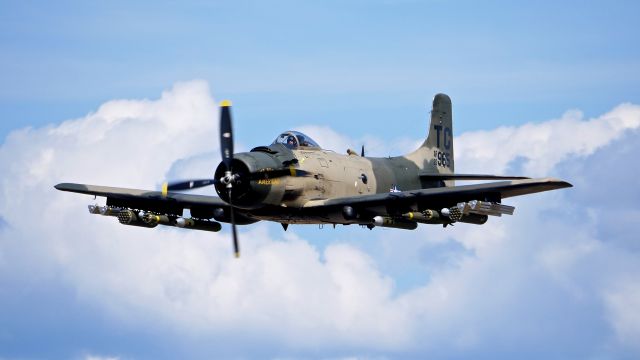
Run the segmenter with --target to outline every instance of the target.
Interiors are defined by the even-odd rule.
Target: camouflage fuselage
[[[352,151],[345,155],[318,147],[296,146],[279,143],[258,147],[249,152],[235,155],[233,172],[250,173],[290,167],[292,176],[265,178],[234,185],[235,197],[231,199],[235,207],[248,210],[247,215],[256,219],[287,222],[322,223],[355,223],[354,219],[345,219],[336,210],[332,214],[316,213],[314,209],[332,199],[449,186],[454,186],[453,180],[442,180],[421,176],[425,174],[452,174],[454,170],[453,138],[450,99],[445,95],[440,94],[435,96],[426,140],[416,150],[403,156],[382,158],[358,156]],[[215,189],[223,200],[228,201],[227,190],[223,184],[218,184]],[[221,164],[216,171],[216,178],[223,176],[226,167]],[[292,214],[291,208],[300,209]]]
[[[289,207],[302,207],[310,201],[321,201],[326,199],[367,194],[386,193],[397,190],[401,191],[425,188],[443,185],[436,182],[421,181],[419,174],[426,171],[408,157],[371,158],[354,155],[344,155],[325,150],[294,150],[293,153],[298,160],[299,168],[315,175],[307,177],[291,177],[283,178],[285,189],[285,195],[282,204]]]

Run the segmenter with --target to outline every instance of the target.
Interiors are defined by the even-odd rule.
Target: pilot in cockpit
[[[291,149],[293,149],[297,148],[298,145],[295,136],[291,135],[289,135],[287,139],[287,141],[286,146]]]
[[[296,150],[300,148],[309,149],[320,148],[320,146],[312,139],[306,135],[296,131],[289,131],[282,133],[276,138],[272,144],[280,144],[292,150]]]
[[[298,139],[300,143],[300,146],[307,147],[311,146],[311,145],[306,139],[303,135],[298,135]]]

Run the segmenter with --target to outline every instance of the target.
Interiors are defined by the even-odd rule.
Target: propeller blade
[[[220,105],[220,144],[221,148],[222,160],[225,164],[227,168],[227,170],[231,171],[231,166],[233,159],[233,150],[234,152],[233,143],[232,121],[231,116],[231,102],[228,100],[223,100]]]
[[[237,233],[234,215],[234,209],[232,203],[232,187],[227,187],[228,191],[230,210],[230,220],[232,228],[232,237],[234,249],[234,254],[237,259],[240,255],[238,238]]]
[[[168,183],[166,185],[166,189],[169,191],[177,191],[194,189],[216,184],[218,180],[214,179],[199,179],[195,180],[188,180],[176,182]]]
[[[233,140],[231,112],[231,101],[225,100],[220,103],[220,141],[222,160],[226,167],[225,176],[220,179],[205,179],[189,180],[170,183],[164,183],[162,187],[162,195],[166,196],[169,191],[173,191],[188,190],[216,184],[222,181],[226,186],[228,197],[228,203],[230,207],[230,221],[232,228],[232,236],[235,258],[240,257],[239,245],[232,201],[232,193],[233,183],[236,182],[239,176],[232,173],[233,151],[234,151]],[[257,179],[268,178],[274,175],[265,173],[254,173],[247,176],[254,175]],[[285,169],[290,174],[295,174],[295,169]]]
[[[365,157],[365,152],[364,145],[362,145],[361,150],[361,157]]]
[[[222,160],[226,167],[226,176],[232,176],[233,149],[233,138],[231,110],[231,102],[228,100],[223,100],[220,105],[220,141]],[[226,185],[228,196],[228,202],[230,206],[230,220],[232,228],[232,236],[234,249],[234,253],[236,258],[240,256],[238,239],[234,215],[234,208],[232,202],[232,195],[233,181],[231,181]]]

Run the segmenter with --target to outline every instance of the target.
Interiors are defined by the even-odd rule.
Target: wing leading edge
[[[158,191],[91,185],[86,184],[66,183],[61,183],[54,186],[57,190],[103,197],[107,197],[107,206],[109,206],[135,209],[173,215],[182,216],[184,209],[189,209],[193,216],[203,218],[212,218],[214,209],[222,209],[226,212],[229,208],[229,205],[219,198],[212,196],[188,194],[169,192],[165,195]]]
[[[415,228],[415,216],[422,216],[411,212],[421,211],[423,216],[429,210],[437,212],[449,218],[443,222],[439,220],[434,223],[449,223],[454,221],[473,222],[473,214],[461,218],[459,214],[454,217],[444,213],[447,209],[454,212],[460,204],[490,206],[482,211],[472,207],[471,212],[501,216],[497,213],[510,214],[514,211],[512,207],[500,204],[501,200],[506,198],[571,187],[570,183],[555,178],[543,178],[539,179],[527,179],[448,187],[443,187],[354,196],[322,200],[313,200],[306,203],[302,209],[279,207],[270,207],[257,211],[236,209],[237,224],[249,224],[261,220],[281,221],[304,220],[308,222],[314,219],[324,223],[357,223],[371,225],[372,221],[378,226],[398,227],[410,229]],[[189,209],[192,216],[197,219],[214,219],[224,222],[231,221],[222,214],[229,214],[229,205],[219,198],[212,196],[186,194],[170,192],[164,195],[160,191],[156,191],[67,183],[62,183],[55,186],[57,190],[106,197],[108,207],[133,209],[181,217],[185,208]],[[377,223],[375,219],[391,217],[396,224]],[[411,221],[397,223],[399,217],[408,215]],[[476,218],[478,225],[487,220],[485,215],[483,219]],[[469,208],[459,208],[463,215],[468,212]],[[358,214],[350,219],[349,213]]]
[[[165,196],[159,191],[142,190],[138,189],[123,188],[71,183],[62,183],[55,185],[56,190],[85,194],[104,197],[126,201],[147,201],[177,205],[185,208],[189,208],[201,206],[229,206],[218,197],[211,196],[187,194],[170,192]]]

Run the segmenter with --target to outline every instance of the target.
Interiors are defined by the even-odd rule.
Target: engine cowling
[[[232,201],[234,206],[247,209],[254,209],[262,207],[266,204],[275,205],[279,205],[282,201],[285,191],[285,186],[286,178],[281,177],[277,178],[263,178],[256,180],[247,179],[250,174],[271,169],[278,169],[282,168],[282,164],[269,154],[260,152],[252,152],[235,154],[232,164],[232,173],[237,176],[237,180],[233,183],[232,194]],[[215,187],[218,194],[223,201],[229,202],[226,184],[221,183],[217,183]],[[226,168],[224,163],[220,163],[216,170],[215,175],[216,179],[222,178],[225,174]]]

